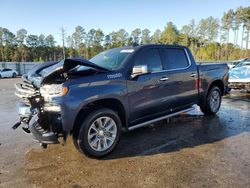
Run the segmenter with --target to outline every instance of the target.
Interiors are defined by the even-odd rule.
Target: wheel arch
[[[211,90],[213,86],[215,86],[219,87],[220,91],[221,91],[221,95],[223,95],[225,90],[224,84],[222,80],[218,79],[214,79],[216,80],[213,80],[209,83],[207,88],[204,93],[202,93],[198,102],[199,107],[200,105],[204,105],[205,102],[210,90]]]
[[[71,133],[74,136],[72,137],[76,137],[79,135],[77,135],[80,129],[81,123],[84,118],[85,117],[91,112],[100,108],[108,108],[114,110],[118,115],[119,116],[122,123],[122,128],[125,130],[127,130],[127,123],[126,112],[124,106],[120,100],[113,98],[104,98],[106,99],[102,99],[95,101],[90,102],[82,107],[79,111],[75,119]]]
[[[220,87],[219,88],[221,92],[221,95],[224,95],[225,89],[223,81],[219,79],[215,80],[214,80],[209,84],[206,94],[206,98],[209,92],[212,88],[214,86]]]

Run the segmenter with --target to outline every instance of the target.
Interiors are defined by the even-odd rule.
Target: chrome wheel
[[[104,117],[100,117],[93,122],[89,128],[88,133],[88,143],[91,148],[96,151],[104,151],[110,148],[113,144],[116,138],[117,134],[117,126],[115,122],[112,118],[107,116],[102,116]]]
[[[220,106],[221,99],[220,94],[218,90],[214,90],[211,95],[210,102],[210,107],[212,112],[217,112]]]

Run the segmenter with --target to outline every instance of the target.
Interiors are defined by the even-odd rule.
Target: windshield
[[[245,60],[247,61],[244,61],[236,65],[236,67],[246,66],[250,66],[250,60]]]
[[[114,48],[116,49],[112,49],[104,51],[98,54],[89,60],[91,62],[101,67],[105,68],[109,70],[115,70],[121,67],[121,66],[128,56],[129,54],[133,53],[134,49],[130,49]],[[78,69],[78,71],[80,71],[86,69],[86,67],[82,66],[81,65]]]

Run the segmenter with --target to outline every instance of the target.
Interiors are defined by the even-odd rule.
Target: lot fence
[[[37,63],[42,63],[40,62],[0,62],[0,69],[7,68],[13,69],[17,71],[19,75],[22,75],[27,73],[33,66],[39,64]]]

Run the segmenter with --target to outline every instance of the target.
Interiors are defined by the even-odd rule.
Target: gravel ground
[[[76,151],[71,140],[64,146],[58,145],[52,145],[44,150],[39,148],[38,144],[32,141],[32,138],[24,133],[20,128],[15,131],[11,130],[11,126],[18,120],[16,108],[17,97],[14,96],[14,83],[21,80],[20,79],[0,79],[0,147],[1,151],[0,160],[0,187],[115,187],[250,187],[250,95],[244,92],[232,91],[230,95],[224,97],[220,111],[216,116],[210,117],[203,116],[201,112],[197,109],[188,114],[171,119],[170,124],[164,121],[124,134],[118,146],[112,154],[105,158],[100,160],[90,159]]]

